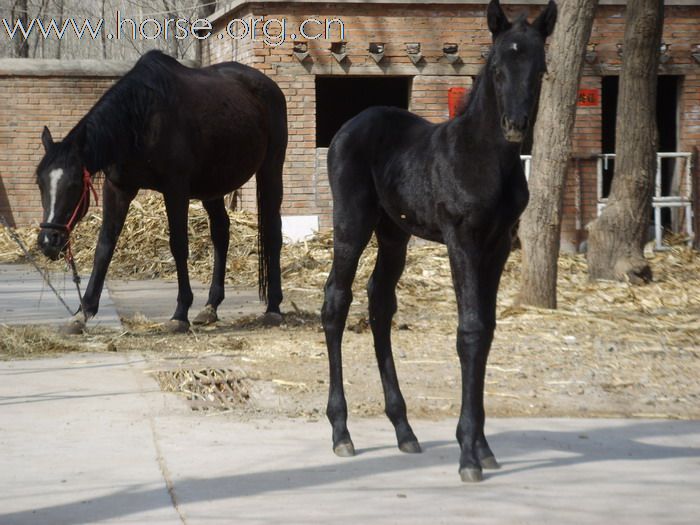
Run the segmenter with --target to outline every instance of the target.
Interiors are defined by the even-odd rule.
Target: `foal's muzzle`
[[[528,126],[528,117],[524,116],[512,119],[504,115],[502,118],[501,124],[502,130],[507,141],[514,143],[519,143],[524,140]]]
[[[39,233],[38,238],[38,244],[41,251],[45,256],[54,261],[59,259],[63,253],[68,240],[68,235],[66,231],[54,228],[42,228]]]

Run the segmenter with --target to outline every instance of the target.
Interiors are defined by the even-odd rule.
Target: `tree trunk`
[[[211,0],[200,0],[200,5],[198,14],[199,18],[207,18],[216,11],[217,5],[216,3],[212,3]],[[201,68],[203,59],[203,46],[207,44],[205,40],[202,40],[195,43],[196,46],[195,51],[196,54],[195,59],[197,63]]]
[[[28,24],[28,4],[27,0],[18,0],[13,4],[12,13],[13,25],[16,20],[20,20],[24,27],[27,28]],[[20,33],[20,35],[14,39],[14,51],[15,57],[22,58],[29,58],[29,44],[28,40],[23,39]]]
[[[657,74],[663,19],[663,0],[630,0],[627,5],[622,67],[616,125],[616,163],[608,204],[597,219],[589,227],[589,248],[588,255],[589,275],[591,279],[628,279],[635,283],[651,281],[652,269],[642,253],[648,230],[655,173],[658,138],[655,115],[656,109]]]
[[[570,159],[572,135],[575,117],[577,94],[583,67],[586,45],[590,36],[597,0],[563,0],[550,45],[549,70],[543,81],[538,113],[534,131],[532,165],[529,179],[530,201],[522,217],[519,231],[523,256],[522,279],[519,301],[523,304],[556,309],[557,258],[559,254],[563,193],[565,177]]]

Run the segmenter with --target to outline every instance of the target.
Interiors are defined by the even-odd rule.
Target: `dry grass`
[[[184,395],[194,410],[227,409],[247,403],[250,396],[249,391],[249,382],[240,371],[220,368],[186,369],[181,369],[154,372],[154,376],[163,391],[179,393]]]
[[[59,353],[85,351],[84,341],[77,339],[68,339],[45,327],[31,326],[12,326],[0,325],[0,360],[34,358]]]

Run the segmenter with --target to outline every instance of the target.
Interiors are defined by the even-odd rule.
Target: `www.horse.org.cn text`
[[[345,29],[343,21],[338,18],[325,19],[309,18],[297,23],[290,22],[285,18],[250,17],[233,19],[220,31],[215,32],[211,22],[205,18],[192,19],[182,18],[151,18],[135,19],[123,16],[121,12],[117,10],[114,29],[110,32],[104,18],[95,20],[71,18],[62,20],[34,18],[24,22],[21,18],[13,21],[3,18],[0,33],[11,40],[18,39],[26,40],[34,33],[44,39],[61,39],[71,35],[81,39],[85,38],[96,40],[101,39],[104,31],[108,40],[130,39],[135,40],[184,40],[190,38],[201,40],[211,38],[241,40],[247,39],[258,40],[271,47],[276,47],[288,41],[302,40],[333,39],[345,40]]]

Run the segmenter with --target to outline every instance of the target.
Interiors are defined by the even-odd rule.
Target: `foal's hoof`
[[[194,318],[193,323],[195,325],[209,325],[214,323],[218,321],[218,317],[217,313],[215,309],[212,305],[206,305],[202,311]]]
[[[262,325],[269,327],[274,327],[282,325],[283,318],[281,314],[276,312],[266,312],[262,318]]]
[[[413,454],[422,452],[421,446],[417,440],[410,440],[399,444],[399,448],[403,453],[409,453]]]
[[[493,470],[500,469],[501,467],[494,456],[490,456],[485,458],[480,459],[480,462],[483,469],[489,469]]]
[[[344,441],[335,445],[333,450],[336,455],[340,457],[351,457],[355,455],[355,449],[352,441]]]
[[[479,482],[483,480],[483,476],[481,468],[471,467],[465,467],[459,471],[462,482]]]
[[[60,327],[60,333],[64,335],[79,335],[84,333],[86,328],[86,323],[82,317],[75,316],[67,323]]]
[[[171,319],[163,325],[164,330],[168,333],[187,333],[190,328],[189,322],[179,320]]]

